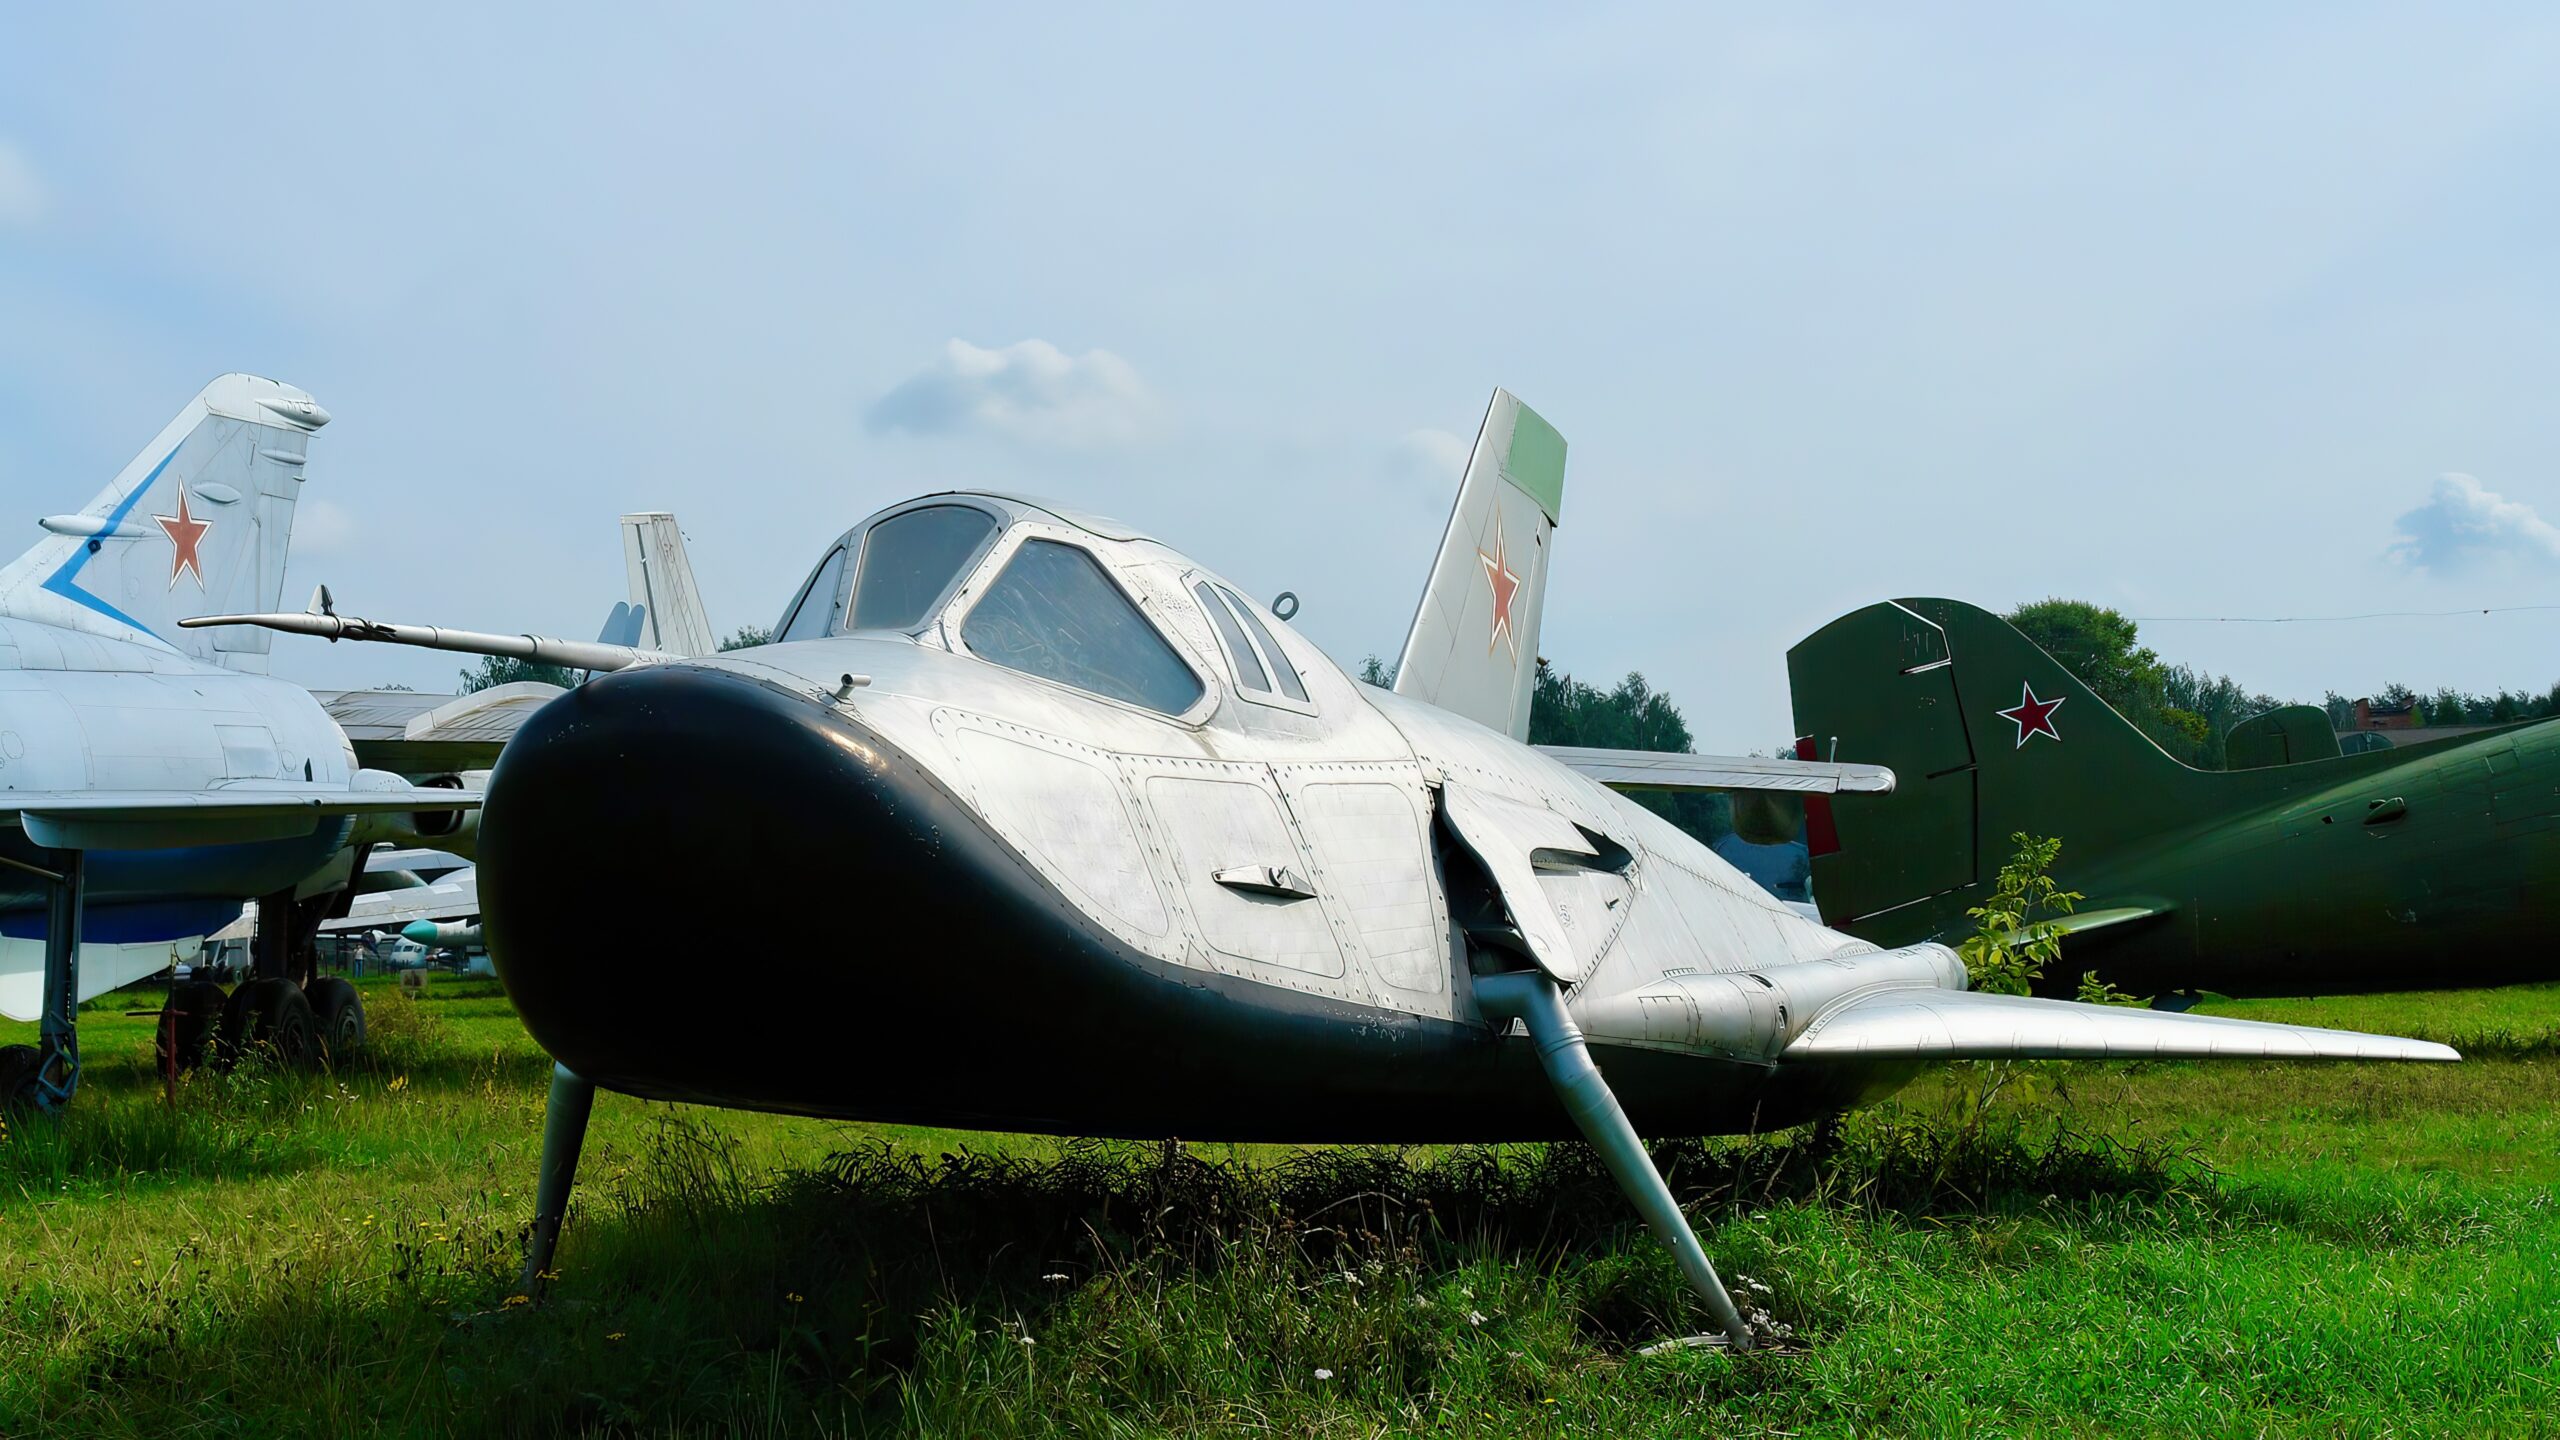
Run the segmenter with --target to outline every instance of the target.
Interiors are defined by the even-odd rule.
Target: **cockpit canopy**
[[[1227,586],[1166,561],[1165,595],[1142,601],[1096,552],[1145,537],[1033,502],[976,494],[936,496],[891,509],[857,526],[829,550],[775,628],[777,643],[846,634],[903,635],[1098,696],[1169,716],[1185,716],[1209,693],[1201,661],[1224,658],[1238,696],[1260,704],[1306,712],[1312,707],[1300,673],[1264,620]],[[1180,622],[1197,633],[1191,657],[1159,628],[1163,605],[1185,608],[1193,601],[1203,614]],[[1143,566],[1136,574],[1143,591],[1155,582]]]

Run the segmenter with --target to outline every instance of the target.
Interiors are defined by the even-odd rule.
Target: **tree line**
[[[2154,650],[2140,643],[2137,623],[2113,609],[2079,601],[2051,598],[2016,607],[2007,619],[2173,757],[2198,768],[2224,768],[2226,735],[2240,721],[2287,703],[2223,675],[2209,675],[2190,666],[2165,662]],[[2378,705],[2413,705],[2413,723],[2420,726],[2488,725],[2560,716],[2560,682],[2543,692],[2505,691],[2483,696],[2444,687],[2430,696],[2395,682],[2367,696]],[[2353,730],[2355,699],[2329,690],[2321,702],[2335,731]]]

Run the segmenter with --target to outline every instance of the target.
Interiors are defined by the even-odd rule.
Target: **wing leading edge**
[[[1893,1059],[2222,1059],[2452,1062],[2461,1058],[2452,1048],[2427,1041],[2312,1027],[1975,992],[1912,988],[1877,991],[1849,998],[1820,1013],[1781,1054],[1785,1062]]]
[[[1600,783],[1617,790],[1651,790],[1762,791],[1815,794],[1850,793],[1891,793],[1895,784],[1894,771],[1880,765],[1563,746],[1538,746],[1543,754]]]
[[[400,786],[361,789],[279,786],[270,788],[181,791],[0,791],[0,825],[18,825],[36,844],[55,849],[149,849],[238,842],[309,834],[323,819],[359,815],[474,810],[481,804],[480,794],[451,788]]]

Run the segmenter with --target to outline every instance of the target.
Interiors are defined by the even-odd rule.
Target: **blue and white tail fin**
[[[1394,678],[1394,692],[1430,703],[1526,741],[1551,537],[1559,518],[1567,444],[1555,429],[1505,390],[1495,390]]]
[[[265,673],[272,632],[246,627],[181,630],[178,619],[212,614],[272,611],[278,609],[308,437],[331,418],[309,395],[297,388],[241,373],[215,379],[82,511],[43,517],[44,538],[0,572],[0,615],[112,638],[165,645],[203,661],[255,673]]]
[[[671,512],[641,512],[620,517],[629,588],[628,605],[638,624],[631,637],[617,642],[638,648],[685,656],[709,655],[718,649],[689,561],[682,534]]]

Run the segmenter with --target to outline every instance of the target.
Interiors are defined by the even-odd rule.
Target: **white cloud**
[[[977,433],[1040,446],[1096,448],[1128,444],[1148,437],[1159,428],[1162,407],[1131,364],[1101,348],[1071,356],[1045,340],[1031,339],[991,350],[955,338],[947,342],[940,357],[872,403],[864,417],[871,430],[925,435]]]
[[[296,557],[330,557],[347,553],[358,536],[358,526],[353,515],[337,502],[324,497],[306,496],[297,504],[292,533],[292,550]]]
[[[2428,502],[2398,518],[2395,539],[2386,554],[2409,569],[2444,574],[2467,570],[2483,560],[2514,559],[2540,566],[2560,566],[2560,528],[2542,519],[2532,506],[2486,490],[2472,475],[2449,473],[2438,477]]]
[[[1399,469],[1417,478],[1454,489],[1466,466],[1470,448],[1467,441],[1450,432],[1435,428],[1423,428],[1406,432],[1393,447],[1393,460]]]
[[[1388,487],[1394,494],[1412,503],[1418,514],[1447,510],[1465,468],[1471,448],[1469,442],[1450,432],[1428,427],[1405,432],[1386,451],[1381,464]]]
[[[47,189],[22,151],[10,141],[0,138],[0,228],[21,228],[34,225],[44,217],[50,207]]]

